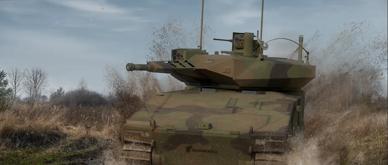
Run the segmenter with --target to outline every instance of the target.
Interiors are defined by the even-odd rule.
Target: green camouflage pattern
[[[230,55],[221,55],[217,53],[210,55],[205,51],[198,49],[176,49],[172,51],[171,61],[152,61],[145,64],[126,64],[127,71],[141,70],[151,72],[168,73],[188,85],[187,90],[167,92],[155,95],[148,100],[142,109],[135,113],[128,119],[123,131],[124,156],[129,160],[144,164],[191,165],[200,165],[273,164],[284,164],[285,160],[282,156],[288,149],[288,138],[303,130],[304,100],[304,92],[300,89],[315,77],[315,66],[299,60],[269,57],[263,54],[264,45],[261,41],[253,40],[253,33],[234,33],[232,41],[232,51],[223,53]]]
[[[222,90],[202,89],[192,89],[189,90],[170,92],[154,96],[141,111],[136,112],[126,124],[126,130],[139,131],[143,135],[148,135],[143,137],[155,140],[154,153],[161,155],[165,164],[204,164],[236,164],[244,162],[250,162],[253,153],[252,149],[255,148],[255,140],[260,137],[269,138],[284,138],[295,133],[295,131],[302,128],[303,123],[294,122],[303,114],[303,110],[297,111],[299,96],[285,94],[277,92],[264,92],[246,91],[242,92]],[[288,147],[284,145],[266,149],[267,152],[285,152]]]
[[[168,73],[189,86],[238,90],[299,90],[315,77],[315,66],[305,63],[301,61],[283,58],[267,57],[260,52],[250,46],[250,55],[245,55],[246,50],[235,50],[228,52],[232,55],[210,55],[198,49],[176,49],[172,51],[172,61],[152,61],[145,64],[135,64],[129,63],[126,68],[128,71],[141,70],[152,72]],[[250,42],[257,42],[255,39]],[[237,34],[245,34],[243,33],[234,33]]]

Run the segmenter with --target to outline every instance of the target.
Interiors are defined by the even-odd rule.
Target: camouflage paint
[[[290,59],[269,57],[263,54],[263,41],[253,40],[253,33],[234,33],[232,40],[223,40],[232,42],[232,52],[225,52],[231,55],[210,55],[205,51],[198,49],[176,49],[172,51],[172,61],[152,61],[145,64],[127,64],[126,68],[128,71],[143,70],[151,72],[168,73],[190,86],[190,89],[159,94],[149,99],[143,109],[137,112],[127,120],[123,133],[125,157],[132,161],[140,161],[145,164],[190,165],[209,165],[220,164],[224,165],[249,164],[284,164],[284,158],[280,155],[288,150],[288,137],[299,131],[303,131],[304,94],[301,88],[315,77],[315,66],[303,62]]]
[[[237,49],[235,45],[240,45],[246,43],[246,41],[257,43],[257,41],[252,39],[253,35],[245,35],[248,33],[234,33],[237,38],[232,41],[238,41],[239,44],[233,44],[232,55],[209,55],[204,51],[197,49],[176,49],[172,51],[172,61],[153,61],[146,64],[135,64],[129,63],[126,67],[127,71],[144,70],[151,72],[169,73],[176,78],[190,86],[239,90],[267,90],[298,91],[315,77],[315,66],[295,60],[283,58],[268,57],[262,54],[262,48],[253,49],[252,45],[248,46],[242,46],[242,49]],[[254,44],[256,47],[261,45]],[[250,55],[246,53],[251,51]]]
[[[128,121],[126,125],[128,130],[136,130],[149,135],[149,138],[155,141],[154,147],[155,153],[161,155],[165,164],[173,165],[184,164],[237,164],[240,162],[249,162],[252,158],[253,152],[249,150],[255,147],[255,141],[258,136],[269,137],[272,135],[278,135],[285,137],[293,133],[294,129],[298,124],[292,125],[292,113],[296,113],[296,108],[299,97],[276,92],[258,92],[252,91],[242,92],[223,90],[218,90],[200,91],[198,88],[189,90],[170,92],[154,96],[141,111],[136,112]],[[281,146],[277,148],[282,152],[286,151],[286,146]],[[266,151],[272,151],[269,147]]]

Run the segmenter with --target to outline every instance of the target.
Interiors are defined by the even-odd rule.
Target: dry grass
[[[79,108],[51,107],[48,105],[42,105],[31,108],[30,106],[18,105],[12,109],[4,112],[0,112],[0,148],[3,150],[0,153],[0,163],[10,164],[26,162],[35,162],[39,164],[48,160],[52,160],[62,164],[65,161],[82,161],[78,163],[86,163],[90,157],[106,164],[112,162],[119,162],[118,154],[119,146],[119,130],[125,120],[124,116],[120,114],[120,110],[110,107]],[[74,146],[69,151],[68,146]],[[28,154],[32,151],[36,152],[33,154]]]
[[[112,95],[109,99],[110,103],[102,106],[66,106],[66,104],[56,104],[44,103],[33,106],[20,104],[16,104],[10,109],[0,113],[0,146],[3,150],[0,153],[0,164],[12,164],[16,163],[33,161],[38,164],[44,163],[48,160],[52,160],[55,162],[62,163],[68,159],[72,161],[86,161],[90,157],[95,158],[97,154],[99,159],[105,164],[115,164],[120,163],[118,156],[119,156],[120,143],[119,139],[121,128],[127,118],[142,106],[144,100],[159,89],[156,79],[152,75],[143,73],[136,73],[128,75],[128,78],[122,78],[117,73],[112,70],[109,74],[108,80],[112,89]],[[39,150],[34,154],[30,154],[32,150]]]
[[[19,129],[25,128],[29,128],[37,130],[58,130],[72,137],[78,137],[88,135],[106,139],[114,139],[118,134],[117,130],[124,121],[125,120],[120,114],[119,110],[109,107],[105,107],[73,108],[59,107],[44,105],[37,106],[31,109],[30,106],[22,105],[18,105],[11,110],[0,113],[0,131],[7,128]]]

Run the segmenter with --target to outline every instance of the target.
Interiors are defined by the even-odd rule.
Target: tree
[[[12,94],[12,100],[14,101],[17,97],[17,95],[20,90],[21,83],[23,78],[23,73],[19,70],[16,68],[14,68],[9,74],[10,85],[12,89],[13,93]]]
[[[146,85],[138,83],[139,77],[144,80],[145,76],[135,76],[131,77],[134,73],[128,75],[127,79],[123,78],[115,69],[111,68],[107,68],[106,73],[107,71],[106,77],[109,87],[111,91],[111,97],[110,101],[114,106],[120,110],[120,114],[125,118],[130,117],[133,113],[137,111],[143,102],[140,97],[144,96]]]
[[[8,83],[8,81],[6,79],[6,74],[2,69],[0,72],[0,111],[6,110],[9,106],[10,97],[12,94],[12,89],[8,88],[7,89]]]
[[[25,73],[25,79],[23,84],[24,86],[24,88],[28,96],[28,101],[32,104],[34,104],[39,100],[43,90],[44,90],[46,84],[47,79],[47,75],[42,69],[36,68],[32,68],[34,69],[28,70]]]
[[[85,80],[83,79],[81,79],[79,83],[78,88],[81,90],[86,90],[87,88],[87,84]]]
[[[65,92],[61,86],[60,88],[59,88],[54,92],[50,95],[50,101],[52,104],[56,104],[61,101],[61,100],[65,94]]]

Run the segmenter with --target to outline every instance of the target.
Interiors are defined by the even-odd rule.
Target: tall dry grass
[[[39,132],[45,132],[45,130],[55,130],[64,133],[69,136],[75,138],[85,136],[92,136],[104,139],[113,139],[117,138],[119,128],[124,119],[118,110],[110,107],[99,107],[73,108],[59,107],[47,105],[40,105],[33,108],[27,105],[16,105],[13,109],[6,111],[0,113],[0,135],[3,130],[8,129],[18,130],[21,129],[30,129]]]
[[[336,35],[326,47],[321,47],[317,46],[312,56],[312,63],[317,64],[317,77],[305,88],[306,92],[306,107],[304,144],[297,140],[294,144],[294,150],[288,156],[290,165],[308,164],[315,165],[350,164],[379,164],[383,165],[388,163],[388,141],[387,96],[384,89],[384,83],[387,79],[386,75],[387,63],[387,39],[381,36],[368,36],[367,26],[361,23],[351,25]]]
[[[0,148],[9,149],[13,146],[17,148],[22,146],[33,147],[45,147],[41,144],[48,144],[46,147],[50,150],[49,146],[60,144],[61,141],[84,141],[84,139],[97,139],[100,146],[105,146],[101,159],[106,164],[115,164],[122,163],[119,158],[121,146],[119,138],[122,127],[128,117],[143,106],[142,104],[153,94],[160,90],[156,78],[149,74],[140,72],[130,74],[125,78],[121,77],[116,71],[112,70],[106,75],[111,89],[111,95],[108,99],[109,103],[100,105],[94,104],[83,106],[80,104],[67,104],[66,100],[75,103],[80,100],[72,100],[78,97],[80,92],[76,91],[70,92],[70,94],[75,93],[77,97],[65,97],[68,93],[61,96],[62,102],[41,103],[35,106],[25,105],[21,102],[15,105],[10,109],[0,113]],[[81,100],[90,101],[96,101],[91,97],[85,95]]]

